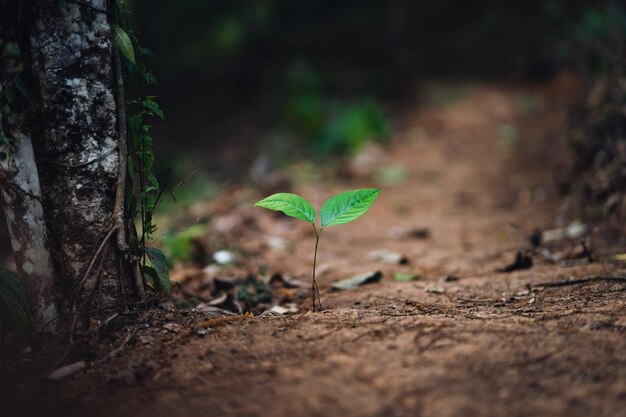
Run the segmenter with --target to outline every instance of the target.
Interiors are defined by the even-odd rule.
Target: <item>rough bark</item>
[[[119,305],[125,288],[122,270],[112,233],[115,223],[112,217],[118,176],[118,136],[112,60],[113,47],[107,13],[107,3],[103,0],[84,0],[80,2],[48,0],[33,0],[31,6],[30,49],[34,75],[37,81],[40,117],[33,143],[43,191],[43,206],[49,230],[49,239],[62,293],[70,312],[92,310],[101,311]]]
[[[48,247],[47,234],[44,217],[38,173],[35,162],[31,140],[28,136],[11,129],[9,135],[17,139],[15,147],[11,153],[11,157],[4,160],[1,168],[5,176],[2,185],[2,201],[17,270],[24,281],[30,298],[31,308],[30,316],[36,332],[55,333],[59,327],[58,318],[54,270]]]

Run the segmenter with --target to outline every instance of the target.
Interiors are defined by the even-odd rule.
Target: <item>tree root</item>
[[[117,234],[117,246],[119,251],[127,258],[129,254],[129,248],[126,238],[126,228],[124,204],[124,199],[126,183],[128,150],[127,139],[126,110],[121,59],[118,46],[114,46],[113,55],[114,74],[115,72],[118,128],[119,139],[118,144],[119,155],[118,170],[118,180],[116,186],[116,193],[113,213],[113,217]],[[142,273],[138,260],[131,259],[132,267],[133,282],[136,292],[138,301],[142,301],[146,299],[146,295]]]

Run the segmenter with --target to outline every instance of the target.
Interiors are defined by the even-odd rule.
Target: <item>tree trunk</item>
[[[118,307],[128,286],[124,282],[124,272],[114,239],[115,220],[113,216],[119,165],[118,131],[113,71],[112,67],[113,45],[108,15],[108,3],[104,0],[84,0],[80,2],[48,0],[34,0],[30,11],[31,15],[30,48],[34,75],[38,85],[40,117],[34,144],[43,192],[43,202],[49,231],[54,264],[57,271],[60,287],[70,313],[89,310],[102,311]]]
[[[19,170],[12,182],[22,184],[23,193],[12,196],[10,187],[5,188],[6,211],[18,268],[34,301],[45,300],[44,304],[37,304],[36,327],[41,328],[53,313],[45,307],[51,300],[47,293],[56,289],[61,297],[61,313],[73,324],[88,316],[101,316],[118,309],[128,301],[132,287],[140,294],[142,290],[130,284],[128,278],[133,272],[125,243],[125,235],[129,222],[123,210],[123,189],[125,173],[126,143],[119,133],[125,130],[124,117],[119,117],[116,101],[123,103],[119,64],[116,78],[113,68],[114,47],[109,20],[113,10],[107,0],[28,0],[21,4],[24,20],[18,28],[26,42],[21,45],[33,80],[27,129],[30,135],[24,137],[15,156]]]
[[[41,192],[37,168],[34,157],[31,139],[19,131],[16,122],[8,121],[9,130],[8,135],[16,139],[16,147],[11,157],[2,161],[2,171],[6,176],[3,181],[2,200],[14,257],[18,272],[24,279],[31,302],[32,310],[30,314],[36,332],[55,333],[59,329],[54,271],[48,247],[48,242],[41,196]],[[20,117],[13,114],[12,118]]]

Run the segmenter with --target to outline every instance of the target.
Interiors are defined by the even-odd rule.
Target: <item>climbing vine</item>
[[[164,255],[157,249],[146,245],[156,230],[153,218],[154,212],[161,194],[161,187],[154,172],[155,156],[150,121],[156,118],[163,119],[164,115],[157,102],[155,96],[147,94],[147,90],[156,84],[156,79],[150,68],[150,63],[154,60],[154,56],[150,50],[140,45],[136,33],[128,29],[128,22],[130,13],[124,1],[117,1],[115,12],[115,23],[112,30],[116,45],[123,58],[123,77],[125,101],[125,114],[127,134],[127,169],[124,194],[125,209],[131,220],[131,231],[129,241],[129,247],[134,257],[140,259],[142,273],[146,281],[158,292],[169,292],[170,284],[167,266]]]

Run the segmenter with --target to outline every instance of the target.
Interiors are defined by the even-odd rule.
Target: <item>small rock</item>
[[[286,314],[290,311],[286,308],[278,305],[274,305],[269,311],[274,315],[280,316]]]
[[[566,229],[566,234],[568,238],[573,239],[577,239],[583,237],[587,231],[587,226],[579,220],[576,220],[568,225]]]
[[[459,280],[459,277],[455,275],[447,275],[440,278],[439,281],[440,282],[446,283],[455,282]]]
[[[286,248],[287,246],[285,240],[279,237],[274,236],[270,236],[266,238],[266,243],[269,248],[276,250],[281,250]]]
[[[163,328],[170,332],[175,333],[177,333],[181,330],[181,326],[179,324],[175,323],[165,323],[167,324],[163,325]]]
[[[408,259],[404,255],[394,252],[383,249],[369,252],[368,256],[373,260],[380,261],[391,264],[408,264]]]
[[[544,242],[549,242],[561,240],[565,238],[574,239],[578,239],[583,237],[587,232],[587,228],[586,224],[581,222],[580,220],[576,220],[568,225],[567,227],[548,230],[543,231],[541,240]]]
[[[299,309],[297,304],[293,303],[286,303],[288,304],[284,304],[284,306],[288,311],[288,313],[297,313]]]
[[[149,335],[142,335],[138,338],[141,344],[153,344],[155,341],[154,337]]]
[[[208,334],[210,330],[210,328],[204,329],[205,328],[200,328],[195,330],[195,334],[198,336],[204,336]]]
[[[442,294],[445,293],[445,289],[442,287],[428,287],[424,290],[428,293],[438,294]]]
[[[216,251],[213,255],[213,260],[218,264],[222,265],[226,265],[231,263],[235,261],[235,256],[232,252],[225,250],[218,250],[220,251]]]

